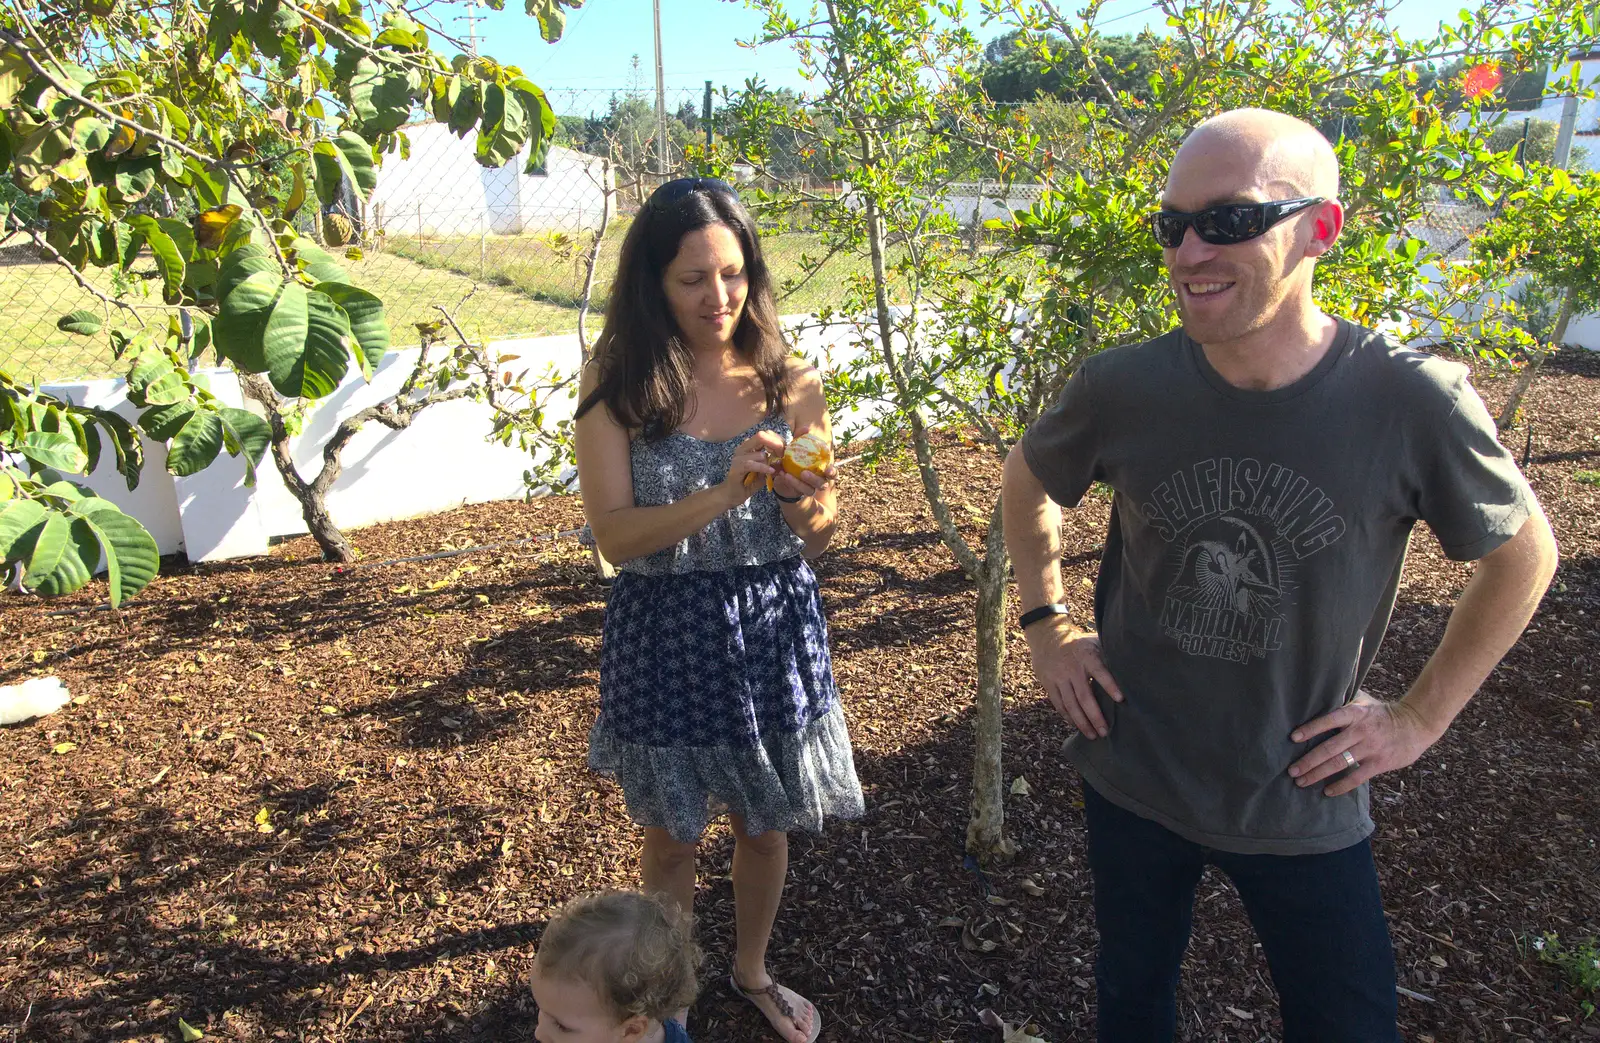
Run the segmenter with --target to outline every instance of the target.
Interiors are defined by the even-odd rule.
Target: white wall
[[[493,418],[487,406],[467,399],[428,407],[402,432],[369,422],[344,449],[342,474],[328,494],[328,508],[336,524],[345,529],[439,513],[466,504],[522,497],[529,458],[519,449],[486,442]],[[269,453],[259,468],[256,487],[245,487],[243,462],[224,455],[199,474],[179,479],[167,474],[165,446],[146,441],[144,474],[131,493],[108,455],[84,483],[147,526],[163,555],[184,551],[192,562],[266,554],[270,538],[307,532],[300,506],[284,485]],[[309,415],[290,449],[301,474],[310,478],[320,468],[323,446],[343,419],[396,393],[415,362],[417,347],[389,353],[367,384],[356,370]],[[548,364],[569,371],[577,366],[580,348],[575,334],[494,342],[497,356],[519,355],[507,370],[542,372]],[[107,407],[132,420],[140,412],[127,401],[124,381],[116,379],[47,386],[44,390],[77,404]],[[854,353],[842,328],[823,330],[812,325],[801,330],[795,341],[801,351],[842,364]],[[206,370],[214,393],[227,404],[249,408],[231,370]],[[552,424],[570,415],[576,400],[562,397],[551,403],[546,416]],[[804,316],[784,320],[790,328],[805,322]]]
[[[393,235],[434,237],[550,231],[575,232],[599,227],[604,204],[604,170],[602,160],[567,148],[551,147],[545,175],[523,175],[523,157],[515,157],[502,167],[490,169],[476,163],[473,138],[460,139],[444,123],[424,122],[403,128],[412,146],[409,159],[389,155],[378,169],[378,182],[367,208],[371,227]]]

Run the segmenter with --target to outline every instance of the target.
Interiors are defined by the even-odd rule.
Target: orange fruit
[[[809,433],[799,436],[790,442],[785,451],[781,464],[783,469],[797,478],[807,471],[820,475],[832,463],[833,457],[831,446],[820,435]]]

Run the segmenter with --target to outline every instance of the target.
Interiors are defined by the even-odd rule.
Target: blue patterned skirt
[[[802,557],[791,557],[771,564],[658,576],[619,572],[608,596],[601,652],[601,711],[590,737],[589,766],[619,779],[631,819],[642,825],[665,828],[680,843],[697,841],[716,809],[725,808],[745,818],[749,832],[801,829],[819,832],[824,816],[859,818],[865,809],[831,667],[821,599],[814,573]]]

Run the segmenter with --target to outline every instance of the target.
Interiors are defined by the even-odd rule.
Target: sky
[[[523,12],[522,0],[508,0],[502,12],[479,7],[479,50],[504,63],[520,66],[532,81],[546,90],[558,114],[577,114],[604,109],[610,94],[635,87],[654,92],[652,0],[588,0],[580,10],[569,11],[565,34],[556,44],[545,44],[534,20]],[[661,0],[664,76],[670,109],[691,98],[698,110],[706,79],[717,88],[741,86],[747,78],[757,75],[773,87],[806,88],[792,51],[785,43],[754,49],[739,46],[759,34],[761,15],[735,0]],[[1135,33],[1147,26],[1163,30],[1163,17],[1148,0],[1106,0],[1098,24],[1108,33]],[[1399,0],[1390,22],[1407,36],[1431,35],[1441,16],[1454,14],[1458,4],[1441,0]],[[431,8],[454,21],[443,28],[461,39],[467,38],[466,4],[457,3]],[[984,25],[976,14],[968,24],[984,43],[1004,31],[1000,25]],[[789,7],[799,19],[811,5],[803,0]],[[636,75],[630,61],[636,53],[641,61]]]

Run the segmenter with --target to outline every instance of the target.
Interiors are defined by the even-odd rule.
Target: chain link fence
[[[343,258],[352,281],[384,299],[395,346],[418,343],[417,325],[440,319],[439,306],[450,310],[469,338],[488,340],[575,332],[585,293],[590,255],[596,256],[590,298],[590,336],[598,331],[622,239],[639,207],[656,185],[682,169],[686,147],[706,141],[707,94],[680,90],[668,96],[665,119],[659,119],[653,94],[635,90],[552,90],[548,95],[560,121],[543,170],[524,174],[524,157],[495,170],[477,165],[472,137],[462,140],[436,121],[415,122],[404,128],[408,148],[382,158],[376,189],[364,203],[349,192],[318,212],[303,210],[298,222],[303,232]],[[78,308],[102,312],[104,303],[76,282],[72,273],[18,233],[0,245],[0,303],[8,320],[0,341],[0,368],[28,381],[55,381],[120,375],[102,337],[80,337],[56,329],[57,319]],[[765,228],[763,242],[777,285],[802,276],[803,258],[824,255],[818,235],[792,214],[780,225]],[[863,262],[839,256],[778,302],[782,313],[804,313],[841,300],[846,279]],[[160,279],[148,253],[125,275],[110,269],[90,271],[86,279],[106,296],[159,305]],[[845,185],[807,177],[804,185],[815,194],[838,194]],[[979,203],[986,217],[996,202],[992,197]]]

